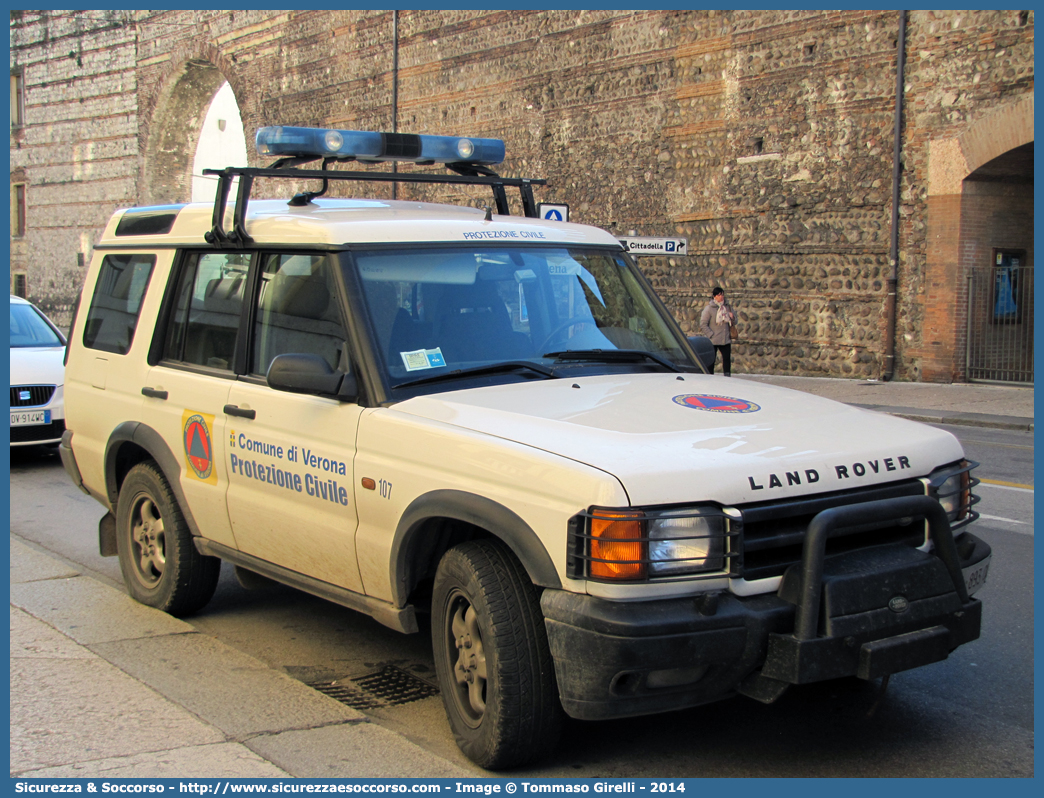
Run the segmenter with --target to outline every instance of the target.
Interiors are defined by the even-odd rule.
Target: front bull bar
[[[740,692],[763,701],[773,701],[791,684],[800,684],[851,675],[870,679],[945,659],[953,648],[978,637],[981,617],[981,603],[970,598],[965,585],[958,552],[946,513],[937,500],[925,495],[875,501],[825,510],[816,515],[808,527],[800,564],[800,579],[793,634],[773,633],[769,635],[767,656],[760,672],[752,675],[741,688]],[[960,606],[931,619],[924,627],[889,636],[886,628],[859,641],[853,637],[819,637],[820,612],[827,540],[844,529],[882,522],[895,522],[922,517],[926,519],[935,554],[942,563],[951,580]]]
[[[821,512],[814,517],[808,528],[801,563],[802,578],[801,599],[797,609],[794,636],[797,640],[809,640],[817,637],[823,569],[827,539],[841,529],[876,522],[887,522],[922,516],[928,520],[929,533],[936,554],[946,566],[962,605],[968,604],[969,598],[963,578],[956,546],[946,513],[936,499],[926,496],[911,496],[833,508]]]

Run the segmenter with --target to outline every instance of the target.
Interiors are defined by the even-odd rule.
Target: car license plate
[[[51,423],[51,410],[28,410],[26,411],[11,411],[10,416],[10,424],[12,427],[19,426],[42,425]]]
[[[962,569],[963,574],[968,594],[971,595],[984,585],[986,580],[991,558],[991,556],[980,562]]]

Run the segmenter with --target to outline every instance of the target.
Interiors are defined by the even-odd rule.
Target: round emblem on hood
[[[888,604],[888,608],[895,613],[904,613],[909,607],[909,602],[903,595],[897,595],[889,600]]]
[[[758,404],[738,398],[719,395],[696,394],[673,396],[673,401],[682,406],[704,411],[726,413],[750,413],[758,411],[762,408]]]

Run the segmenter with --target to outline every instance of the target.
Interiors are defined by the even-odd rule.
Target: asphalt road
[[[739,697],[704,707],[657,716],[608,722],[571,722],[558,753],[550,762],[514,774],[532,777],[976,777],[1028,777],[1033,772],[1033,434],[954,426],[970,457],[980,462],[981,517],[975,531],[994,548],[988,583],[978,595],[985,602],[982,639],[955,651],[947,661],[893,676],[883,695],[879,684],[849,680],[792,689],[772,706]],[[422,684],[436,682],[428,634],[401,636],[358,614],[282,586],[244,591],[226,565],[215,599],[190,621],[195,627],[307,683],[353,679],[391,667]],[[56,455],[35,449],[11,451],[11,533],[61,555],[105,582],[122,587],[117,559],[98,556],[96,530],[102,507],[72,487]],[[450,759],[464,761],[450,735],[438,695],[402,704],[386,703],[363,708],[373,720]]]

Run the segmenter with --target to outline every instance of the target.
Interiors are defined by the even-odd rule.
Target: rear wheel
[[[138,601],[177,616],[189,615],[201,609],[210,599],[215,591],[220,569],[220,559],[201,555],[196,549],[183,515],[168,482],[155,463],[145,462],[132,467],[121,487],[117,507],[117,547],[122,574],[130,595]]]
[[[517,766],[544,756],[554,748],[560,735],[563,717],[539,599],[539,592],[511,551],[498,541],[484,540],[460,544],[446,553],[439,565],[434,584],[432,626],[434,655],[443,701],[455,738],[462,751],[477,764],[493,769]]]

